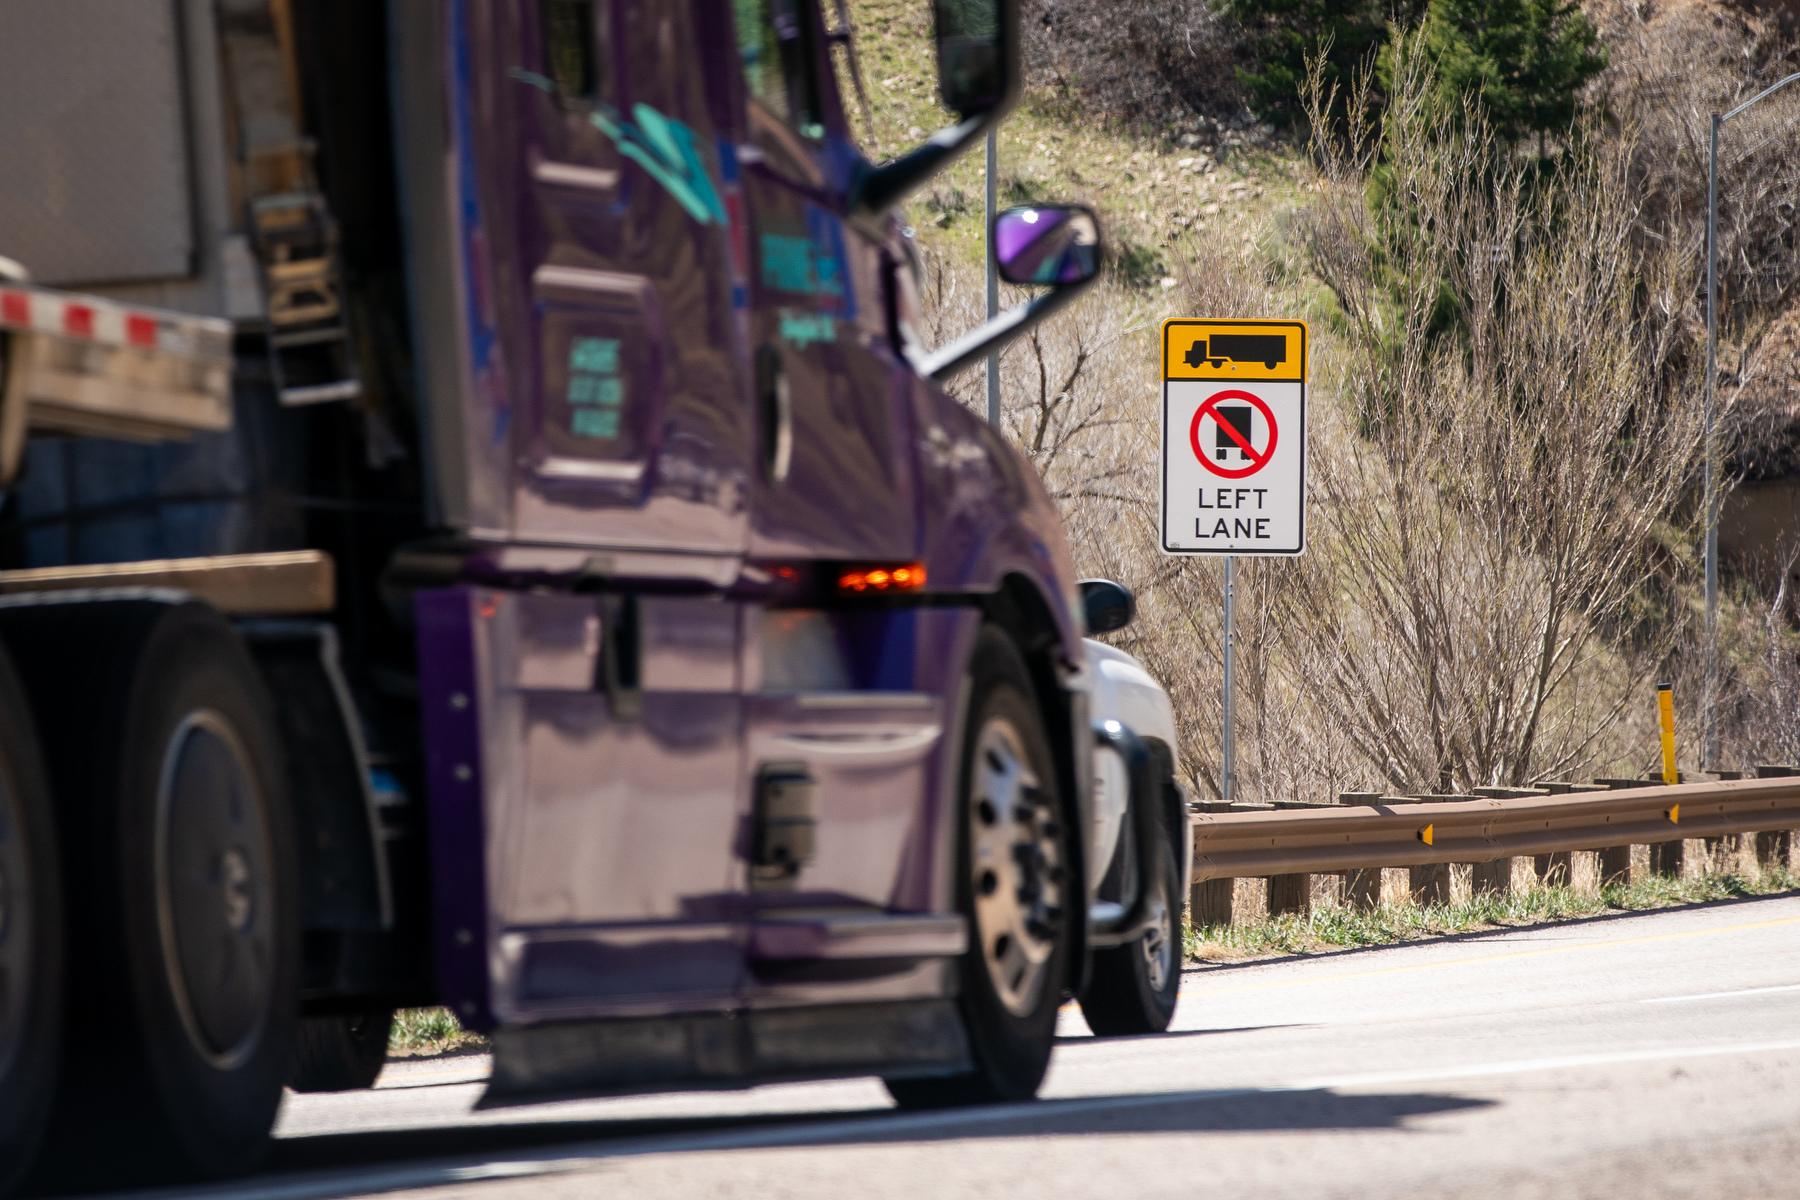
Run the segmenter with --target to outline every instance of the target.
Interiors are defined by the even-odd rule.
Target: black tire
[[[1152,868],[1148,882],[1159,898],[1161,921],[1159,927],[1132,943],[1094,952],[1088,987],[1079,1000],[1090,1029],[1100,1037],[1132,1036],[1165,1032],[1173,1016],[1179,993],[1181,974],[1179,871],[1165,824],[1159,819],[1148,855],[1136,857],[1125,877],[1135,879],[1137,863],[1147,858]],[[1120,836],[1130,837],[1130,823]],[[1125,848],[1129,852],[1135,849],[1129,842]]]
[[[1072,915],[1078,906],[1065,895],[1076,884],[1069,872],[1069,825],[1058,794],[1054,761],[1028,671],[1014,643],[996,628],[982,628],[970,665],[969,704],[962,733],[958,782],[957,904],[970,923],[970,946],[959,962],[959,1005],[974,1068],[955,1075],[885,1080],[889,1092],[902,1108],[930,1108],[1024,1100],[1035,1096],[1048,1065],[1068,969]],[[977,772],[989,763],[982,750],[996,736],[1019,758],[1018,786],[998,795]],[[1008,836],[1023,838],[1016,844],[1041,852],[1013,858],[1013,869],[993,854],[980,858],[983,864],[999,864],[999,877],[1019,880],[1010,892],[996,882],[996,870],[985,868],[978,884],[976,837],[985,841]],[[1029,907],[1032,933],[995,923],[988,906],[1011,894],[1022,917]],[[1024,956],[1033,983],[1027,984],[1005,966]],[[1012,975],[1011,992],[996,979]],[[1012,957],[998,947],[1020,951]]]
[[[358,1012],[307,1017],[300,1023],[290,1087],[296,1092],[309,1093],[359,1090],[372,1087],[385,1064],[394,1011],[391,1006],[369,1008]]]
[[[0,1196],[10,1195],[34,1163],[56,1090],[63,1027],[64,953],[63,905],[49,786],[26,698],[4,653],[0,653]]]
[[[219,1177],[245,1172],[261,1161],[294,1051],[300,956],[296,847],[272,705],[247,651],[227,624],[205,605],[130,601],[70,601],[5,613],[0,630],[38,704],[51,778],[63,808],[71,939],[83,948],[70,962],[70,1028],[47,1168],[60,1186],[145,1179]]]

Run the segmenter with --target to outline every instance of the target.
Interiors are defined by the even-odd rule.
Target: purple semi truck
[[[1000,121],[1019,89],[1017,0],[934,0],[944,130],[885,163],[870,163],[852,139],[831,63],[855,45],[818,0],[26,0],[1,36],[0,337],[0,1192],[39,1166],[80,1184],[90,1168],[195,1177],[247,1170],[263,1151],[281,1090],[365,1087],[376,1076],[396,1007],[442,1004],[493,1041],[489,1101],[876,1074],[903,1106],[1028,1098],[1040,1085],[1062,1000],[1079,995],[1104,1033],[1160,1030],[1174,1004],[1173,971],[1133,975],[1134,943],[1169,945],[1172,855],[1186,827],[1167,747],[1090,716],[1082,636],[1130,619],[1122,588],[1076,581],[1056,510],[1026,460],[936,385],[1068,302],[1099,270],[1098,228],[1086,210],[1039,206],[1002,213],[992,234],[1003,276],[1046,289],[947,347],[921,345],[915,266],[895,206]],[[1130,770],[1129,846],[1112,864],[1087,862],[1096,747]]]

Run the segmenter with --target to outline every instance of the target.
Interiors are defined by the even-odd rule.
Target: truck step
[[[285,406],[293,407],[321,403],[355,399],[361,392],[361,383],[353,378],[334,383],[319,385],[282,387],[279,392],[280,402]]]

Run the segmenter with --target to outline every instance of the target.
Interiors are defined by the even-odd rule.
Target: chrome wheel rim
[[[32,977],[32,925],[30,861],[24,842],[22,803],[4,760],[0,758],[0,1078],[5,1078],[27,1042],[29,1014],[27,981]]]
[[[1153,923],[1141,939],[1139,944],[1145,959],[1146,980],[1153,991],[1161,993],[1174,969],[1173,955],[1174,945],[1172,913],[1164,885],[1159,881],[1153,884],[1155,891],[1151,901],[1150,914]]]
[[[1025,754],[1023,737],[1010,719],[995,714],[984,722],[977,736],[970,780],[969,825],[975,934],[992,989],[1006,1010],[1016,1016],[1028,1016],[1040,1003],[1062,918],[1064,870],[1055,812]]]
[[[200,1056],[221,1071],[238,1066],[255,1051],[266,1025],[273,977],[274,927],[270,893],[272,854],[263,798],[245,748],[230,722],[213,710],[186,715],[167,743],[157,789],[153,881],[165,977],[184,1032]]]

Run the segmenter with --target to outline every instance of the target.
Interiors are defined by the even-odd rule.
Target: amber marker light
[[[853,594],[916,591],[925,587],[926,571],[923,564],[915,563],[889,567],[874,567],[843,572],[837,582],[839,592]]]

